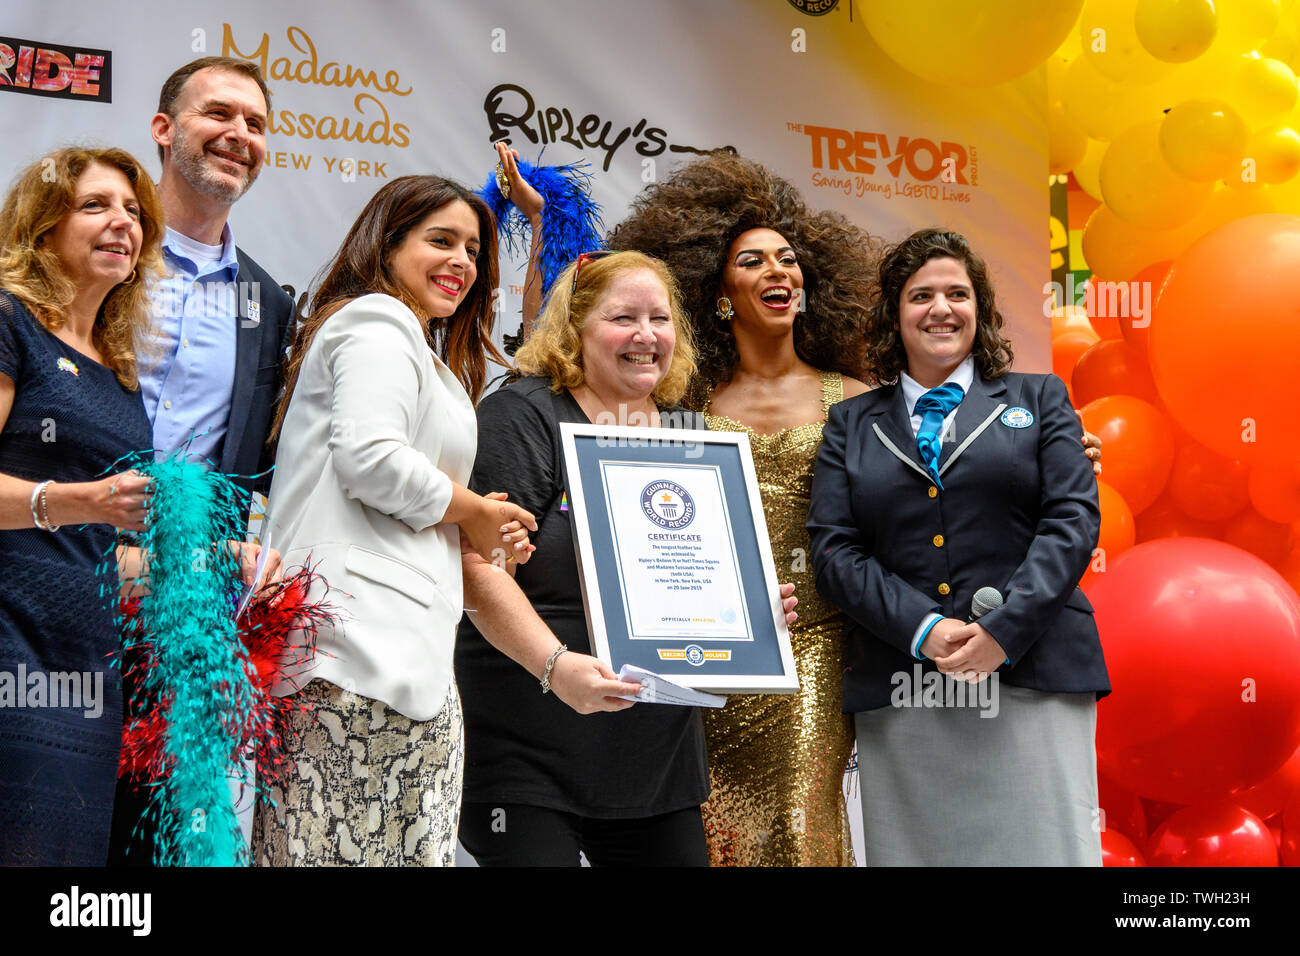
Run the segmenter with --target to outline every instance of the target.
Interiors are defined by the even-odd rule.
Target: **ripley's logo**
[[[658,480],[646,486],[641,495],[641,505],[644,513],[650,521],[662,528],[672,530],[684,528],[692,522],[695,516],[695,502],[686,490],[672,481]]]
[[[604,152],[603,170],[608,171],[615,152],[631,137],[637,139],[635,150],[642,157],[655,157],[665,152],[703,154],[711,150],[678,144],[670,144],[663,128],[648,125],[648,120],[643,118],[634,126],[625,126],[615,133],[613,122],[603,121],[596,113],[588,113],[576,122],[573,113],[567,107],[553,106],[539,107],[526,89],[516,84],[502,83],[491,89],[484,100],[484,109],[491,127],[490,140],[494,142],[511,138],[511,127],[516,128],[531,144],[565,142],[579,149],[600,150]]]
[[[0,37],[0,91],[110,103],[111,99],[111,51],[67,46],[50,43],[5,37]]]
[[[808,16],[821,16],[827,14],[837,6],[839,0],[788,0],[789,4]]]

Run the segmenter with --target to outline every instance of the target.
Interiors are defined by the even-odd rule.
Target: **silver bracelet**
[[[37,529],[53,532],[58,531],[60,526],[55,526],[50,523],[48,514],[47,493],[48,486],[54,482],[51,480],[46,480],[36,484],[33,489],[30,501],[30,506],[34,524]]]
[[[567,645],[562,643],[552,652],[545,665],[543,675],[540,682],[543,695],[549,693],[551,689],[550,682],[551,673],[557,660],[560,655],[568,650]]]

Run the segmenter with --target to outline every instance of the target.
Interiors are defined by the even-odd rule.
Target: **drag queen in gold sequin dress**
[[[703,809],[712,865],[852,865],[842,785],[853,742],[852,719],[841,713],[842,617],[815,592],[806,529],[813,464],[829,405],[866,389],[856,378],[863,354],[862,327],[870,303],[877,247],[867,234],[836,213],[809,211],[793,186],[757,164],[720,152],[683,168],[636,199],[630,216],[610,236],[611,249],[637,249],[667,261],[682,285],[700,349],[700,378],[687,401],[705,413],[709,428],[749,433],[778,576],[796,582],[800,616],[790,633],[801,686],[797,695],[733,695],[724,709],[704,714],[713,795]]]

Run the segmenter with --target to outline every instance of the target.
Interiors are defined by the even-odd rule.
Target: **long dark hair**
[[[277,438],[305,358],[317,332],[332,314],[352,300],[371,293],[385,293],[402,301],[426,322],[425,332],[430,344],[456,376],[476,404],[486,379],[486,357],[506,367],[510,364],[491,341],[494,312],[494,294],[498,281],[496,223],[486,203],[462,186],[436,175],[403,176],[383,186],[370,200],[349,231],[313,295],[307,313],[295,333],[286,374],[286,384],[268,440]],[[452,316],[444,319],[425,317],[408,292],[391,275],[391,256],[410,231],[436,210],[459,199],[473,210],[479,222],[480,244],[475,282]]]
[[[1013,355],[1010,343],[1000,332],[1005,322],[998,308],[986,265],[961,234],[935,228],[915,232],[887,250],[879,265],[880,293],[869,314],[866,332],[867,348],[866,361],[868,377],[875,384],[887,384],[897,381],[901,372],[909,367],[901,335],[899,304],[903,289],[909,279],[933,258],[953,258],[963,265],[972,283],[976,303],[977,321],[972,353],[979,373],[988,380],[1001,377],[1012,367]]]

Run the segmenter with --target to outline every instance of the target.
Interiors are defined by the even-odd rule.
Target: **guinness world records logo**
[[[666,530],[677,530],[685,527],[691,523],[695,516],[695,503],[689,493],[677,483],[662,479],[651,482],[641,492],[641,505],[643,512],[652,523]]]
[[[789,0],[790,5],[806,15],[813,16],[821,16],[827,14],[837,6],[839,0]]]

